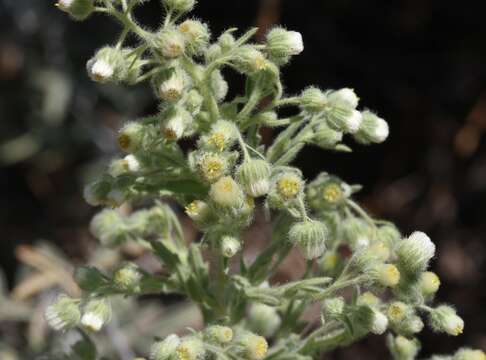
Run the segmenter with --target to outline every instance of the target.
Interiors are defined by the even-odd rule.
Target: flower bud
[[[223,156],[219,154],[213,153],[203,153],[200,157],[198,163],[198,169],[201,175],[206,182],[212,183],[216,181],[228,172],[229,167],[227,159]]]
[[[168,9],[174,11],[178,13],[186,13],[192,11],[196,3],[196,0],[164,0],[164,4],[166,5]]]
[[[176,350],[177,358],[179,360],[197,360],[202,359],[205,353],[204,343],[199,339],[195,337],[189,337],[184,339],[183,339],[179,345]]]
[[[90,224],[90,230],[94,237],[100,240],[101,243],[106,246],[115,246],[127,240],[127,228],[124,220],[118,211],[109,209],[104,209],[93,217]]]
[[[180,70],[176,70],[172,72],[170,77],[158,85],[158,95],[163,99],[167,101],[174,102],[178,101],[182,96],[187,85],[189,81],[187,74]]]
[[[125,265],[120,268],[114,273],[113,280],[115,286],[119,289],[123,291],[127,291],[132,292],[138,291],[140,288],[140,283],[142,279],[142,274],[139,269],[135,264],[130,263]]]
[[[174,29],[164,29],[157,34],[156,41],[155,45],[162,55],[164,57],[168,59],[172,59],[180,57],[184,53],[186,44],[184,36],[178,31]]]
[[[94,57],[87,62],[87,68],[88,74],[93,81],[104,83],[112,81],[122,81],[126,79],[128,75],[128,63],[125,55],[123,51],[114,47],[107,46],[97,51]]]
[[[83,196],[86,202],[92,206],[97,206],[106,204],[107,195],[110,191],[113,185],[108,181],[103,179],[101,180],[95,181],[89,184],[84,188],[83,192]]]
[[[327,299],[323,302],[322,309],[323,314],[326,321],[329,319],[333,319],[337,318],[343,313],[345,305],[345,300],[341,297],[334,297],[336,298],[331,298]]]
[[[250,309],[248,318],[249,326],[250,330],[267,338],[273,336],[279,328],[281,323],[281,319],[276,308],[265,304],[258,303],[252,305]]]
[[[331,106],[326,109],[326,117],[328,125],[334,130],[352,134],[356,133],[360,129],[362,121],[362,114],[358,111],[349,107]]]
[[[219,58],[222,54],[222,50],[220,45],[215,43],[210,46],[209,47],[205,52],[204,56],[205,56],[206,63],[210,63],[214,61]]]
[[[231,342],[233,338],[233,331],[230,327],[218,325],[214,325],[209,327],[205,330],[205,338],[210,342],[218,344],[223,345],[227,344]]]
[[[184,111],[180,110],[175,112],[172,116],[168,117],[162,125],[161,129],[162,133],[167,140],[172,141],[176,141],[183,137],[184,133],[191,121],[190,114]]]
[[[270,181],[271,169],[269,164],[264,160],[258,160],[251,159],[242,163],[237,169],[236,176],[239,182],[243,187],[246,193],[253,197],[259,197],[267,194],[270,188]]]
[[[93,13],[94,9],[94,5],[93,0],[59,0],[56,6],[63,11],[67,13],[75,20],[81,21],[86,19]]]
[[[209,194],[212,200],[217,204],[224,207],[238,207],[242,205],[244,200],[243,192],[239,185],[229,176],[226,176],[221,178],[211,186],[210,192]]]
[[[419,279],[419,287],[423,295],[428,296],[434,295],[438,290],[440,285],[440,280],[438,276],[433,272],[428,271],[422,273]]]
[[[133,153],[138,151],[142,147],[144,135],[144,127],[142,124],[135,122],[129,122],[120,130],[117,141],[119,146],[122,151],[129,153]]]
[[[189,91],[185,100],[185,104],[184,104],[186,108],[193,116],[197,115],[200,111],[201,107],[203,103],[203,98],[200,93],[196,90],[192,89],[194,90]]]
[[[414,315],[410,317],[401,322],[399,328],[396,330],[402,333],[409,334],[415,334],[420,332],[423,330],[424,324],[420,317]]]
[[[130,154],[125,157],[126,158],[121,159],[113,160],[109,166],[108,173],[113,177],[117,177],[125,174],[138,172],[140,169],[140,163],[134,155]]]
[[[389,134],[389,127],[387,122],[369,111],[364,111],[362,114],[362,120],[361,125],[358,132],[354,134],[354,138],[359,142],[363,144],[377,143],[381,143],[385,141]]]
[[[81,324],[88,329],[95,332],[99,331],[110,319],[112,313],[111,306],[106,299],[94,299],[89,301],[85,305],[83,310],[83,314],[81,318]]]
[[[429,321],[431,326],[435,331],[444,332],[452,336],[456,336],[462,333],[464,328],[464,322],[456,313],[454,309],[447,305],[443,305],[431,310],[429,314]]]
[[[394,246],[402,237],[402,236],[398,230],[394,225],[383,225],[383,226],[378,227],[376,236],[378,242],[382,242],[390,247]]]
[[[210,133],[202,138],[201,145],[211,150],[216,151],[222,152],[226,149],[231,148],[237,139],[239,133],[234,123],[224,120],[218,120],[211,128]]]
[[[339,256],[334,252],[326,252],[322,257],[320,261],[319,262],[319,266],[322,271],[326,273],[330,273],[336,270],[340,260]]]
[[[247,332],[240,336],[238,340],[239,344],[242,346],[243,350],[244,358],[250,360],[262,360],[267,353],[268,349],[268,344],[264,337],[256,335],[252,333]]]
[[[390,287],[394,287],[399,283],[400,277],[400,273],[396,266],[392,264],[380,264],[375,268],[376,276],[376,281],[383,286]]]
[[[241,248],[241,244],[240,240],[232,236],[223,236],[221,240],[221,252],[224,257],[229,258],[230,258],[236,255]]]
[[[344,238],[354,252],[368,247],[371,241],[371,229],[367,222],[359,218],[352,217],[344,220],[342,224]]]
[[[182,33],[186,40],[186,47],[189,53],[193,55],[201,54],[199,53],[208,47],[210,36],[209,31],[207,25],[197,20],[190,19],[185,21],[179,25],[179,31]]]
[[[173,360],[177,348],[180,344],[180,338],[176,334],[172,334],[168,336],[162,341],[158,341],[151,346],[150,353],[150,360]]]
[[[227,95],[229,89],[227,81],[224,78],[220,70],[216,70],[211,74],[210,81],[210,86],[215,98],[219,102],[223,100],[224,100]]]
[[[234,37],[231,33],[227,32],[224,32],[218,39],[218,43],[222,50],[227,51],[234,47],[236,41]]]
[[[370,331],[374,334],[380,335],[384,333],[387,330],[388,326],[388,319],[384,314],[379,311],[375,310],[373,310],[373,317],[371,329]]]
[[[313,259],[322,255],[326,248],[326,242],[328,235],[328,230],[324,223],[313,220],[308,220],[293,225],[289,232],[289,239],[291,243],[298,247],[306,259]]]
[[[359,99],[353,89],[347,88],[342,89],[330,92],[328,96],[329,102],[333,104],[339,104],[345,107],[349,107],[353,109],[356,109],[358,105]]]
[[[394,353],[394,358],[398,359],[409,360],[415,359],[420,349],[420,343],[415,339],[408,339],[401,335],[394,338],[390,335],[388,339],[388,345],[393,355]]]
[[[475,350],[466,348],[462,348],[457,351],[454,355],[452,359],[453,360],[486,360],[486,355],[483,351],[479,350]]]
[[[366,291],[366,292],[358,296],[357,303],[359,305],[366,305],[372,308],[376,308],[377,307],[381,304],[381,300],[375,295],[369,291]]]
[[[398,264],[401,271],[411,274],[416,274],[422,272],[427,266],[429,262],[433,257],[435,253],[435,246],[427,235],[422,232],[414,232],[407,238],[398,243],[396,251],[398,258]]]
[[[396,324],[400,323],[402,321],[413,313],[413,309],[408,305],[404,303],[399,301],[395,301],[390,304],[387,310],[387,316],[391,323]]]
[[[73,299],[65,295],[59,295],[54,303],[48,306],[45,311],[45,317],[47,322],[53,329],[57,331],[66,330],[77,326],[81,318],[81,313],[79,309],[79,300]]]
[[[211,212],[209,206],[204,201],[196,200],[186,206],[185,211],[188,216],[194,221],[200,223],[205,222],[209,217]]]
[[[265,57],[261,52],[250,45],[245,45],[237,49],[234,59],[234,63],[237,70],[244,74],[252,75],[263,70],[267,67],[267,61]]]
[[[391,250],[389,246],[383,242],[379,241],[374,241],[369,247],[370,251],[374,252],[377,256],[377,258],[383,261],[384,262],[388,260],[390,258],[391,254]]]
[[[328,102],[327,96],[324,92],[319,89],[315,87],[309,87],[302,92],[301,97],[301,105],[302,109],[311,113],[316,113],[320,112],[324,110]]]
[[[342,141],[343,137],[343,133],[330,128],[326,123],[321,123],[315,128],[314,135],[312,142],[323,149],[328,149],[332,150],[335,149],[336,145]]]
[[[276,27],[267,34],[267,45],[266,49],[271,59],[278,65],[282,65],[288,62],[291,56],[298,55],[304,50],[304,46],[301,33],[294,31],[288,31],[285,29],[280,27]]]

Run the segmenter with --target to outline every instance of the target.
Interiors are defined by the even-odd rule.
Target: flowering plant
[[[195,0],[164,0],[165,18],[159,29],[148,32],[133,19],[132,10],[144,0],[59,0],[58,7],[78,21],[98,12],[113,17],[124,27],[116,45],[100,48],[87,64],[88,75],[96,82],[134,85],[149,81],[160,104],[159,113],[125,124],[118,136],[118,144],[126,156],[112,161],[106,172],[85,188],[85,198],[91,205],[108,207],[95,216],[91,224],[92,233],[106,246],[115,247],[129,240],[140,242],[159,259],[165,270],[164,274],[149,273],[133,263],[125,264],[110,275],[90,266],[78,269],[74,277],[85,295],[79,300],[62,295],[46,309],[46,318],[55,330],[79,329],[84,335],[85,346],[73,348],[72,357],[86,359],[99,358],[89,334],[98,331],[111,319],[110,297],[174,293],[184,295],[198,305],[204,320],[204,329],[157,339],[146,353],[152,360],[242,359],[257,360],[313,359],[320,354],[350,344],[369,334],[388,334],[388,347],[395,360],[415,359],[421,347],[416,335],[424,328],[423,317],[434,330],[456,336],[463,332],[464,322],[449,305],[432,306],[432,302],[441,282],[437,275],[427,270],[429,261],[435,256],[435,246],[426,234],[417,231],[405,238],[392,223],[372,218],[351,198],[360,188],[325,172],[307,184],[301,171],[289,164],[307,143],[331,151],[351,151],[342,141],[347,134],[360,144],[382,143],[389,135],[388,123],[370,110],[358,110],[359,99],[352,89],[326,90],[310,87],[297,96],[285,97],[280,76],[280,69],[304,49],[301,34],[281,27],[270,29],[263,44],[250,43],[256,28],[236,37],[232,27],[212,42],[208,26],[199,20],[182,18],[195,6]],[[242,256],[242,235],[252,222],[257,207],[262,207],[272,230],[270,244],[250,262]],[[137,210],[127,216],[117,209],[121,204],[168,196],[183,208],[202,235],[198,243],[186,243],[178,218],[170,206],[156,201],[152,208]],[[307,269],[301,279],[284,284],[269,284],[269,279],[295,246],[307,261]],[[227,99],[228,85],[221,71],[226,68],[234,69],[246,78],[245,93],[232,99]],[[452,356],[438,357],[457,360],[486,358],[481,351],[464,348]],[[262,127],[283,128],[270,146],[264,144],[259,131]],[[321,317],[304,323],[302,316],[306,308],[320,303]],[[285,106],[298,109],[296,115],[282,118],[277,111]],[[124,45],[128,34],[135,34],[139,43],[132,49]],[[181,146],[180,139],[195,139],[193,146]],[[235,258],[240,264],[236,272],[230,265]]]

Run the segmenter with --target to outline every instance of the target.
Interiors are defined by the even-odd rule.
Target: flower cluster
[[[348,151],[347,136],[364,145],[382,143],[389,135],[388,123],[373,112],[359,107],[359,98],[352,89],[324,90],[311,86],[295,96],[284,96],[280,70],[304,49],[302,34],[279,27],[272,28],[262,43],[251,43],[255,28],[238,37],[233,27],[214,39],[205,23],[195,18],[185,19],[184,15],[193,9],[196,0],[164,0],[165,18],[159,29],[148,32],[133,19],[133,8],[142,4],[142,0],[60,0],[58,6],[79,21],[95,13],[111,14],[124,29],[117,44],[99,49],[87,64],[88,75],[96,82],[134,85],[147,82],[160,103],[158,113],[128,122],[120,129],[117,140],[124,157],[113,160],[102,175],[85,188],[85,199],[92,205],[110,207],[97,214],[91,224],[92,233],[106,246],[118,246],[127,241],[139,241],[160,260],[165,274],[150,274],[132,263],[125,264],[112,274],[104,274],[93,268],[80,268],[75,278],[85,294],[84,299],[72,299],[62,296],[46,310],[47,321],[57,330],[81,327],[96,332],[111,318],[107,298],[111,296],[174,293],[185,295],[200,307],[206,325],[202,330],[158,339],[146,354],[151,360],[254,359],[313,359],[316,355],[354,342],[369,334],[388,334],[388,346],[394,358],[402,360],[415,359],[421,346],[416,337],[427,322],[433,330],[455,336],[463,332],[464,322],[448,304],[434,307],[433,301],[440,284],[439,276],[427,270],[436,246],[426,234],[419,231],[405,237],[389,222],[372,218],[351,198],[361,187],[348,184],[336,176],[324,172],[308,183],[300,170],[290,164],[305,145],[313,145],[329,151]],[[116,209],[123,203],[169,196],[192,220],[201,234],[201,242],[187,244],[177,217],[171,207],[157,203],[154,207],[124,215]],[[244,230],[251,225],[257,207],[262,207],[272,227],[272,238],[267,248],[250,262],[242,255]],[[302,278],[286,284],[269,284],[268,279],[295,246],[307,261],[307,270]],[[229,86],[222,71],[225,67],[238,72],[246,78],[245,94],[228,99]],[[301,332],[301,317],[306,308],[316,302],[321,304],[321,319],[307,324],[308,332]],[[282,128],[272,144],[263,143],[259,130],[263,127]],[[463,348],[450,359],[484,359],[482,352]],[[130,49],[124,45],[128,33],[135,33],[140,43]],[[289,105],[296,109],[296,115],[281,118],[278,110]],[[239,259],[240,269],[236,274],[229,265],[233,257]],[[344,288],[354,288],[354,296],[345,298]],[[212,254],[211,261],[204,261],[203,251]]]

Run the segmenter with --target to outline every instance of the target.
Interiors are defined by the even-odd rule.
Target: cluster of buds
[[[58,7],[80,21],[95,12],[113,15],[124,27],[116,45],[100,48],[87,64],[88,76],[96,82],[134,85],[147,81],[160,104],[155,115],[127,122],[116,137],[123,157],[113,160],[102,175],[85,189],[85,198],[91,205],[112,207],[98,213],[92,220],[91,232],[105,246],[112,247],[131,241],[138,241],[162,263],[163,275],[153,275],[130,263],[117,267],[111,278],[92,268],[79,272],[77,280],[86,297],[79,300],[62,296],[46,310],[46,318],[55,329],[62,330],[80,326],[97,332],[109,319],[111,312],[107,297],[114,294],[141,295],[146,289],[157,293],[174,292],[186,295],[200,306],[207,326],[182,337],[174,334],[154,343],[150,351],[150,360],[259,359],[263,358],[310,360],[321,350],[329,351],[357,340],[368,334],[388,334],[388,346],[395,360],[413,360],[421,347],[416,335],[424,328],[423,314],[427,314],[431,329],[456,336],[463,331],[464,323],[449,305],[431,306],[441,280],[427,269],[435,253],[435,246],[426,234],[417,231],[405,238],[390,222],[374,219],[352,199],[361,186],[348,184],[336,176],[324,172],[308,183],[300,170],[290,165],[307,143],[330,151],[351,151],[343,142],[348,135],[363,145],[385,142],[389,134],[388,123],[370,110],[360,110],[358,97],[353,89],[323,90],[317,87],[309,87],[296,96],[284,96],[280,73],[282,67],[304,50],[302,35],[279,26],[270,29],[261,43],[250,42],[257,29],[251,29],[237,38],[236,29],[230,28],[212,42],[209,26],[197,19],[183,19],[194,7],[197,0],[162,0],[166,15],[160,27],[153,31],[142,28],[133,19],[132,10],[144,0],[59,0]],[[267,249],[257,254],[250,265],[244,253],[244,230],[250,226],[258,206],[262,206],[267,219],[272,219],[272,239]],[[126,214],[127,209],[113,209],[125,203],[170,196],[182,208],[201,234],[201,243],[187,244],[175,210],[161,204]],[[307,270],[302,279],[279,286],[270,286],[267,281],[294,246],[307,262]],[[321,301],[323,325],[308,337],[295,335],[304,328],[299,324],[306,307]],[[229,99],[229,85],[225,78],[227,67],[246,77],[245,94]],[[264,127],[284,127],[270,146],[263,144],[259,130]],[[483,360],[484,353],[462,348],[450,360]],[[340,297],[338,291],[349,286],[357,289],[351,300]],[[296,115],[282,119],[280,107],[295,106]],[[124,46],[126,35],[135,33],[138,43],[132,48]],[[239,258],[240,274],[233,274],[231,258]],[[212,253],[209,265],[202,254],[202,248]]]

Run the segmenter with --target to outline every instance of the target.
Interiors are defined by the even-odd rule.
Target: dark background
[[[314,0],[228,1],[201,0],[194,15],[209,22],[214,35],[233,25],[243,29],[256,25],[267,28],[276,22],[303,33],[306,50],[284,69],[285,92],[292,94],[311,84],[326,88],[353,87],[361,99],[361,104],[374,110],[389,122],[392,134],[386,144],[368,147],[353,145],[354,154],[335,154],[307,148],[296,161],[309,179],[324,170],[337,174],[349,182],[364,184],[364,191],[357,197],[374,215],[392,220],[406,233],[419,229],[428,233],[437,245],[439,256],[433,265],[443,281],[437,300],[455,304],[466,322],[465,334],[458,338],[448,338],[425,331],[423,335],[424,355],[434,352],[449,352],[464,344],[486,350],[486,307],[485,270],[486,147],[482,132],[486,129],[486,28],[481,1],[411,0],[391,1]],[[84,70],[86,61],[98,47],[115,40],[119,30],[112,21],[98,15],[82,23],[72,22],[49,1],[0,0],[0,244],[0,265],[6,272],[11,285],[17,265],[14,254],[15,247],[42,238],[55,242],[75,260],[81,262],[93,243],[86,226],[95,210],[84,204],[81,195],[82,184],[93,169],[93,163],[115,155],[114,134],[125,119],[155,111],[156,107],[148,88],[128,89],[109,86],[101,87],[88,81]],[[372,337],[353,347],[333,354],[336,359],[365,359],[388,358],[380,338]],[[154,27],[160,22],[160,4],[154,0],[136,13],[140,21]]]

